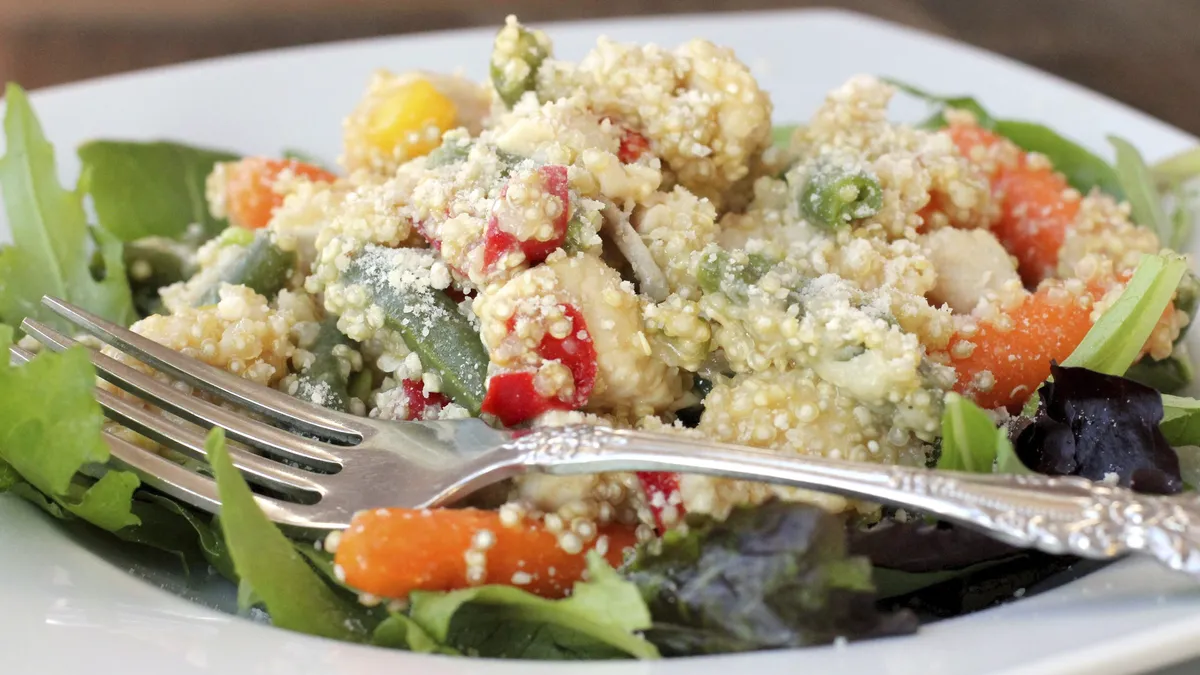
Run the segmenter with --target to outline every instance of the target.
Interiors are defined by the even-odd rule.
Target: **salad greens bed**
[[[190,575],[218,574],[237,584],[240,610],[263,607],[277,626],[320,636],[420,652],[540,659],[642,658],[802,646],[913,632],[920,619],[986,607],[1071,566],[1075,560],[1019,550],[964,530],[905,513],[865,529],[809,506],[779,503],[737,511],[722,522],[689,514],[686,527],[642,547],[617,571],[593,553],[587,577],[566,600],[546,600],[514,587],[486,586],[451,592],[415,592],[405,605],[366,604],[334,574],[331,556],[309,542],[290,539],[266,518],[228,456],[220,429],[210,434],[207,448],[224,507],[214,518],[148,489],[133,473],[111,467],[102,432],[103,412],[91,394],[96,376],[85,352],[79,348],[42,354],[20,367],[0,358],[0,490],[26,499],[57,519],[84,521],[128,542],[171,552]],[[125,326],[153,310],[151,291],[175,279],[132,280],[126,270],[140,253],[135,241],[151,236],[193,247],[225,230],[226,223],[207,212],[203,182],[215,163],[236,158],[234,154],[164,142],[91,141],[77,150],[84,169],[75,191],[58,184],[54,154],[22,89],[8,85],[0,182],[14,241],[0,251],[0,339],[5,356],[22,319],[29,317],[67,328],[39,305],[42,295],[56,295]],[[1002,424],[965,398],[949,395],[936,468],[961,471],[1077,475],[1168,495],[1200,482],[1200,400],[1169,395],[1192,380],[1189,362],[1136,364],[1141,347],[1178,288],[1178,304],[1193,311],[1200,287],[1182,257],[1147,256],[1122,294],[1021,415]],[[1188,180],[1200,173],[1200,150],[1186,153],[1149,168],[1132,144],[1114,137],[1115,167],[1038,123],[996,119],[971,97],[936,97],[898,82],[901,89],[940,107],[924,126],[941,126],[945,107],[971,110],[983,125],[1048,158],[1081,192],[1097,188],[1129,201],[1135,222],[1153,228],[1172,248],[1185,242],[1193,224]],[[83,200],[88,199],[97,218],[90,224]],[[786,139],[791,129],[778,128],[775,139]]]

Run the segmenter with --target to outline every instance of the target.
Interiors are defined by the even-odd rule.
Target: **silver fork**
[[[478,419],[428,422],[391,422],[358,417],[318,407],[196,361],[62,301],[47,297],[42,300],[51,311],[93,336],[184,383],[274,421],[277,427],[200,399],[93,350],[91,358],[100,376],[192,425],[133,404],[98,388],[97,399],[110,418],[194,459],[205,460],[203,427],[222,426],[230,438],[256,451],[230,444],[231,460],[249,481],[279,497],[258,495],[258,502],[272,521],[309,533],[346,528],[356,511],[387,506],[428,507],[449,503],[485,486],[531,471],[562,475],[618,471],[671,471],[781,484],[869,500],[920,511],[985,532],[1002,542],[1052,553],[1102,559],[1133,552],[1151,555],[1170,568],[1200,577],[1200,506],[1195,498],[1148,496],[1078,478],[1034,475],[983,475],[774,454],[690,438],[582,425],[521,431],[495,430]],[[149,485],[203,510],[218,513],[220,505],[215,483],[208,477],[109,434],[114,464],[136,471]],[[22,328],[52,350],[63,350],[77,344],[41,322],[26,320]],[[33,356],[15,346],[11,352],[21,362]]]

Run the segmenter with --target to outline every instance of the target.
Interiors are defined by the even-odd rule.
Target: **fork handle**
[[[533,430],[506,445],[520,469],[561,475],[621,471],[662,471],[697,474],[799,487],[913,509],[987,533],[1000,541],[1049,553],[1103,559],[1134,551],[1149,554],[1172,569],[1200,577],[1200,508],[1194,498],[1139,495],[1129,490],[1076,477],[1051,477],[1038,474],[1014,475],[976,474],[768,453],[734,445],[709,442],[688,437],[580,425]]]

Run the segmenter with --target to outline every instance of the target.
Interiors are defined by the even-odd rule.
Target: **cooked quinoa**
[[[1142,256],[1162,247],[1153,232],[1130,223],[1128,206],[1102,195],[1064,191],[1063,200],[1079,209],[1048,276],[1030,285],[1020,251],[998,234],[1004,196],[990,182],[998,169],[1047,161],[1004,142],[963,149],[952,132],[893,123],[886,114],[894,87],[870,76],[857,76],[833,91],[786,145],[771,146],[772,101],[733,52],[700,39],[672,48],[601,41],[577,64],[556,59],[550,38],[509,18],[497,39],[487,84],[448,74],[378,72],[344,125],[343,176],[329,182],[284,171],[269,186],[280,202],[257,234],[235,227],[198,250],[194,277],[161,290],[166,313],[135,323],[133,330],[210,364],[316,403],[384,420],[458,419],[474,415],[513,427],[574,424],[616,426],[749,446],[781,454],[920,466],[931,460],[947,392],[1004,395],[997,407],[1014,405],[1021,391],[993,391],[1011,355],[990,352],[981,336],[1013,330],[1032,297],[1090,312],[1091,322],[1113,302]],[[607,545],[596,526],[627,522],[644,541],[691,511],[725,517],[734,506],[781,498],[871,514],[872,506],[806,491],[689,475],[667,494],[648,491],[635,473],[573,477],[529,475],[512,481],[499,515],[506,525],[538,518],[569,553]],[[1155,360],[1170,356],[1188,315],[1175,309],[1165,314],[1145,350]],[[222,216],[234,187],[224,164],[208,180],[212,211]],[[483,580],[491,533],[480,531],[466,557],[470,579]],[[273,286],[262,275],[237,277],[252,254],[280,267]],[[947,115],[959,133],[976,123],[967,112]],[[466,373],[446,369],[446,354],[477,367]]]

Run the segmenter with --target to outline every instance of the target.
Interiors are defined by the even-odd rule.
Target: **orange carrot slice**
[[[332,182],[336,180],[335,175],[318,167],[293,160],[270,159],[253,156],[228,165],[226,169],[226,210],[233,225],[251,229],[258,229],[266,226],[276,209],[282,204],[285,196],[275,191],[274,186],[285,171],[318,182]]]
[[[991,149],[1000,144],[1008,144],[1007,152],[1000,153],[1016,160],[1007,162],[1002,156],[993,165],[989,163],[985,168],[989,172],[993,191],[1000,202],[1000,216],[991,229],[1009,252],[1018,258],[1021,277],[1027,286],[1034,286],[1042,280],[1054,276],[1058,263],[1059,253],[1068,230],[1073,226],[1079,211],[1079,200],[1063,176],[1048,166],[1034,165],[1027,161],[1028,155],[1001,137],[976,125],[957,124],[948,127],[948,131],[963,155],[971,159],[976,148]]]
[[[1091,327],[1091,304],[1083,306],[1077,296],[1071,296],[1059,286],[1044,288],[1029,296],[1005,318],[1011,322],[1011,330],[1002,330],[993,323],[980,322],[973,334],[959,334],[952,338],[949,348],[951,363],[958,375],[955,390],[971,398],[982,407],[1019,407],[1049,375],[1051,360],[1063,361],[1078,345]]]
[[[413,590],[445,591],[469,587],[467,551],[483,551],[485,573],[479,583],[512,585],[549,599],[567,595],[586,569],[586,551],[596,548],[614,567],[622,562],[624,550],[637,542],[632,528],[625,525],[606,525],[598,528],[598,536],[578,553],[568,553],[560,547],[558,538],[539,521],[526,520],[506,527],[497,512],[472,509],[440,509],[424,510],[392,508],[364,511],[355,515],[349,528],[341,534],[334,560],[344,573],[346,583],[362,591],[385,598],[404,598]]]

